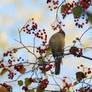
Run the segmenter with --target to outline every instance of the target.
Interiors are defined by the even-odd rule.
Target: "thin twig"
[[[35,47],[35,36],[34,38],[33,47]],[[33,51],[35,55],[35,48],[33,48]]]
[[[56,19],[59,24],[60,22],[58,19],[58,13],[60,6],[66,1],[64,0],[58,7],[56,13]]]
[[[89,27],[81,36],[79,39],[81,40],[85,33],[89,31],[88,30],[92,29],[92,27]]]

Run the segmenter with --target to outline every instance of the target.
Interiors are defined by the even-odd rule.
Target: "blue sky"
[[[10,48],[16,47],[19,44],[13,39],[17,39],[18,35],[18,28],[22,27],[28,19],[34,17],[37,22],[40,26],[40,28],[45,28],[47,32],[48,36],[48,41],[51,36],[51,35],[55,33],[56,32],[53,32],[50,26],[53,22],[55,19],[55,12],[50,12],[47,5],[46,6],[45,0],[1,0],[0,3],[0,38],[1,36],[0,43],[0,56],[4,52]],[[78,59],[72,56],[67,56],[62,60],[64,61],[61,69],[61,74],[60,76],[66,75],[69,76],[74,76],[75,72],[77,71],[76,66],[77,65],[82,63],[86,65],[87,66],[92,67],[92,62],[89,60],[84,59],[82,58],[78,58]],[[73,40],[77,37],[80,37],[83,32],[91,25],[89,24],[84,26],[84,29],[80,30],[73,25],[73,17],[71,14],[70,16],[66,18],[64,22],[66,24],[66,28],[65,26],[64,30],[66,34],[66,38],[65,40],[66,46],[71,45]],[[82,40],[83,44],[84,44],[83,47],[92,46],[92,39],[91,35],[92,35],[91,29],[85,36]],[[87,50],[86,52],[85,50],[85,55],[90,56],[92,56],[91,50]],[[16,87],[14,87],[14,92],[17,92],[21,89],[17,87],[15,83],[12,84]],[[22,92],[24,91],[19,91]],[[66,0],[68,1],[70,0]]]

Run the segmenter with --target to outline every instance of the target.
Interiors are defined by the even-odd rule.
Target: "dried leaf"
[[[62,5],[61,8],[61,13],[65,13],[68,9],[67,5]]]
[[[4,75],[8,70],[9,69],[3,69],[0,74],[0,75]]]
[[[85,74],[82,72],[77,72],[76,75],[77,82],[78,80],[79,82],[83,79],[86,78]]]
[[[18,71],[22,74],[24,74],[26,70],[24,67],[25,66],[21,67],[22,68]]]

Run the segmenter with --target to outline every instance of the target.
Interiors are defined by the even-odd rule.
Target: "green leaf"
[[[44,59],[39,59],[39,64],[42,64],[43,60]]]
[[[47,48],[46,52],[46,56],[49,56],[51,51],[51,48]]]
[[[77,85],[78,84],[76,80],[73,84],[73,86]]]
[[[92,25],[92,14],[88,14],[88,20]]]
[[[40,92],[44,92],[44,89],[40,89]]]
[[[76,75],[77,82],[78,80],[79,82],[83,79],[86,78],[85,74],[82,72],[77,72]]]
[[[25,78],[25,86],[29,86],[31,83],[30,79],[29,78]]]
[[[72,14],[73,12],[74,17],[80,17],[83,12],[83,8],[79,6],[76,7],[75,6],[72,10]]]
[[[19,80],[18,83],[19,86],[22,86],[23,85],[23,81],[21,80]]]
[[[39,64],[42,64],[44,60],[44,57],[39,57],[38,61],[39,59]]]

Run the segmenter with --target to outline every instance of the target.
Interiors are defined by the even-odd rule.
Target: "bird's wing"
[[[65,44],[64,40],[64,36],[63,35],[59,33],[55,33],[50,39],[49,42],[49,46],[50,46],[54,56],[57,56],[55,55],[60,56],[63,51],[64,53],[64,42]]]

